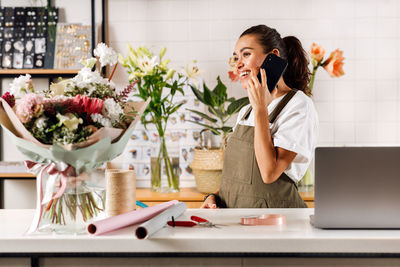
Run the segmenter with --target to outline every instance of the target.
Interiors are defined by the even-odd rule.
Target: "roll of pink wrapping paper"
[[[173,200],[164,203],[141,209],[129,212],[115,216],[101,220],[93,222],[87,226],[87,233],[94,235],[99,235],[104,233],[122,228],[127,226],[143,222],[152,218],[180,201],[176,200]]]

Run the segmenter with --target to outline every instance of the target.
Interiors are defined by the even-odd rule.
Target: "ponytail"
[[[303,48],[299,39],[293,36],[288,36],[282,39],[286,49],[286,58],[288,62],[288,66],[283,76],[285,83],[291,88],[295,88],[302,91],[307,95],[310,95],[310,91],[309,87],[310,77],[311,73],[308,67],[308,59],[307,54]]]
[[[284,82],[291,88],[303,91],[306,95],[310,95],[309,85],[311,74],[308,65],[308,58],[307,54],[304,50],[299,39],[293,36],[289,36],[282,39],[280,35],[276,30],[265,25],[257,25],[245,30],[240,37],[246,35],[253,34],[257,36],[259,42],[263,47],[265,53],[268,53],[275,48],[279,50],[280,56],[288,61],[288,66],[283,75]]]

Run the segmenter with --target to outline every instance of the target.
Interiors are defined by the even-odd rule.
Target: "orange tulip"
[[[325,53],[325,49],[321,46],[316,44],[317,43],[313,43],[310,49],[310,53],[313,65],[315,66],[322,61],[323,58]]]
[[[332,52],[329,58],[322,64],[325,69],[331,77],[339,77],[343,75],[344,75],[343,66],[343,62],[344,58],[343,55],[343,51],[336,49],[336,50]]]

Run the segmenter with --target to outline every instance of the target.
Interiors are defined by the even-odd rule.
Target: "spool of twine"
[[[117,215],[135,210],[136,206],[136,177],[135,172],[131,170],[113,169],[106,169],[106,213],[108,217]]]

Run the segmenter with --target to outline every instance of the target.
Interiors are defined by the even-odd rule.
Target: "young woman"
[[[312,100],[307,96],[310,77],[307,55],[298,39],[293,36],[282,38],[276,30],[265,25],[258,25],[245,30],[236,43],[233,55],[236,65],[236,71],[239,76],[242,87],[247,90],[250,105],[244,107],[240,112],[232,135],[229,139],[225,153],[221,187],[219,191],[206,197],[202,208],[226,207],[231,208],[306,208],[305,204],[297,190],[297,183],[304,175],[312,159],[313,151],[316,145],[318,118]],[[261,83],[258,79],[257,75],[265,58],[270,52],[288,61],[286,70],[271,93],[267,88],[267,79],[265,70],[261,68]]]

